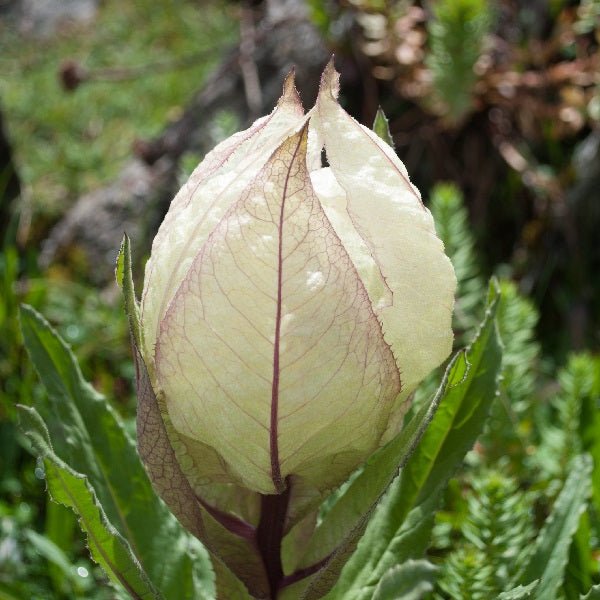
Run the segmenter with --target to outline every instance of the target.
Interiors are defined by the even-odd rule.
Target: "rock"
[[[95,18],[98,7],[98,0],[10,0],[3,8],[0,2],[0,18],[14,22],[21,33],[38,37],[49,37],[53,35],[63,26],[75,23],[84,24],[91,22]]]

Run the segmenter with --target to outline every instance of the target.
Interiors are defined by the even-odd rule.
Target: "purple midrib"
[[[303,134],[299,134],[298,142],[288,168],[284,185],[279,220],[278,259],[277,301],[276,308],[273,365],[272,388],[269,435],[270,441],[271,477],[276,490],[279,494],[286,488],[281,474],[278,445],[278,416],[280,369],[280,350],[282,302],[283,266],[283,229],[285,205],[291,170],[303,140]]]

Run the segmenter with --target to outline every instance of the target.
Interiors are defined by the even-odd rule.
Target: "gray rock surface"
[[[75,23],[88,23],[93,20],[96,15],[98,7],[98,0],[0,0],[0,18],[9,19],[13,22],[21,33],[38,37],[48,37],[54,34],[65,25]]]

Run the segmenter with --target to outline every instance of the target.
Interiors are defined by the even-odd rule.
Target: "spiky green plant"
[[[473,87],[477,79],[474,67],[482,51],[484,39],[492,21],[489,3],[485,0],[441,0],[433,4],[433,18],[428,23],[429,43],[429,53],[426,60],[428,66],[432,71],[434,87],[438,102],[451,121],[456,122],[463,118],[472,106],[471,96]]]
[[[561,479],[565,477],[569,462],[574,455],[584,450],[588,450],[594,454],[600,429],[600,422],[596,415],[600,398],[600,359],[586,354],[571,355],[565,367],[558,372],[558,389],[551,395],[550,402],[540,407],[539,424],[539,446],[536,453],[531,456],[532,467],[539,471],[541,478],[551,479],[556,478]]]
[[[460,345],[468,338],[479,319],[485,287],[485,282],[476,259],[475,242],[462,194],[454,184],[448,183],[443,183],[435,186],[432,192],[430,200],[430,209],[435,219],[437,232],[444,243],[446,251],[453,264],[458,282],[458,286],[454,316],[454,328],[457,339]]]
[[[449,554],[443,565],[443,574],[439,582],[440,588],[452,598],[489,598],[513,587],[518,582],[530,551],[530,543],[533,537],[532,514],[532,497],[518,488],[517,481],[498,470],[483,470],[472,476],[470,484],[471,488],[467,496],[467,516],[460,527],[461,539],[457,548]]]
[[[540,348],[536,338],[535,328],[540,317],[534,304],[520,293],[515,283],[507,280],[500,280],[500,286],[503,294],[497,319],[500,335],[504,346],[503,359],[503,378],[500,388],[500,395],[493,407],[483,440],[486,451],[486,462],[490,464],[502,458],[509,459],[518,472],[531,451],[534,440],[534,414],[538,404],[536,394],[536,383],[540,374]]]

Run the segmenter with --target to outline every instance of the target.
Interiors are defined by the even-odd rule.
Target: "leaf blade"
[[[420,600],[427,593],[433,590],[433,586],[438,569],[428,561],[424,560],[410,560],[388,570],[377,586],[373,596],[373,600]]]
[[[109,522],[130,544],[133,552],[157,588],[171,595],[182,580],[204,581],[210,589],[211,570],[207,553],[179,525],[154,493],[131,440],[127,434],[119,417],[109,404],[84,379],[77,362],[70,349],[43,317],[32,308],[25,305],[21,309],[20,317],[25,345],[37,371],[48,392],[48,397],[38,401],[37,407],[47,427],[55,455],[76,473],[85,474]],[[171,553],[170,560],[165,560],[164,543],[180,551]],[[202,589],[195,592],[202,597]]]
[[[539,583],[539,580],[535,580],[527,585],[520,585],[516,587],[511,590],[505,591],[498,595],[497,600],[523,600],[532,597],[532,595],[535,591]]]
[[[50,443],[48,432],[40,416],[34,408],[19,406],[21,425],[32,444],[43,458],[48,489],[54,501],[71,509],[78,515],[81,528],[86,534],[91,555],[94,559],[105,571],[113,582],[122,587],[135,599],[149,599],[160,600],[164,598],[153,585],[139,563],[127,542],[109,522],[87,478],[69,468],[54,452]]]
[[[381,106],[379,106],[373,123],[372,130],[386,143],[392,148],[395,147],[393,138],[391,134],[389,126],[389,122]]]
[[[539,579],[539,584],[536,589],[535,598],[542,600],[555,598],[562,580],[572,539],[577,529],[580,517],[585,508],[590,492],[590,480],[592,469],[592,461],[588,455],[579,455],[573,459],[569,475],[556,501],[551,514],[546,521],[536,541],[535,548],[521,579],[522,584],[526,584],[535,579]]]

